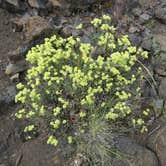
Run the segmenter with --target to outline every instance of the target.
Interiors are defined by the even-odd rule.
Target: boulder
[[[144,13],[140,15],[139,19],[141,23],[145,23],[150,20],[151,16],[148,14]]]
[[[28,0],[28,4],[33,8],[41,9],[46,7],[45,6],[46,0]]]
[[[160,165],[162,166],[166,166],[166,128],[163,124],[163,127],[162,127],[156,131],[149,137],[148,142],[148,147],[152,149],[157,155],[160,162]]]
[[[166,24],[166,6],[158,6],[156,10],[155,11],[155,15],[157,19],[161,20],[162,23]]]
[[[14,74],[22,72],[26,70],[27,69],[27,65],[25,63],[19,64],[13,64],[11,63],[6,67],[5,74],[10,75],[14,75]]]
[[[166,52],[166,36],[162,34],[154,34],[153,36],[155,41],[160,44],[161,50],[161,51]]]
[[[6,9],[10,12],[22,12],[26,10],[26,5],[23,1],[19,0],[6,0],[2,1],[2,7]]]
[[[13,6],[14,7],[19,8],[20,6],[20,0],[6,0],[6,4],[7,3]]]
[[[162,78],[162,79],[159,86],[159,93],[160,97],[166,99],[166,78]]]
[[[60,0],[48,0],[48,4],[49,2],[53,8],[59,7],[63,6],[62,5]]]
[[[73,9],[84,9],[90,6],[91,5],[99,3],[105,1],[105,2],[108,0],[76,0],[78,1],[74,0],[68,0],[69,4],[70,4],[70,8]]]
[[[113,161],[113,166],[158,166],[158,160],[156,156],[153,152],[149,150],[145,147],[142,146],[138,144],[134,141],[129,138],[125,137],[119,137],[121,138],[117,138],[116,143],[115,145],[118,151],[117,150],[117,154],[119,153],[121,157],[116,157]]]
[[[17,92],[16,93],[16,89],[14,85],[10,85],[2,89],[0,89],[0,108],[2,103],[2,105],[5,104],[9,104],[14,101],[15,96]]]
[[[41,37],[43,38],[47,36],[48,38],[48,34],[54,30],[52,26],[47,20],[42,17],[38,16],[32,16],[34,17],[29,17],[29,18],[25,20],[24,25],[25,26],[23,30],[25,34],[25,37],[27,41],[31,41]]]
[[[22,165],[23,166],[59,166],[63,165],[64,161],[61,161],[61,157],[58,151],[58,148],[56,151],[56,148],[46,144],[47,143],[42,143],[42,142],[36,139],[34,140],[28,141],[24,143],[20,149],[16,152],[15,161],[15,163],[11,163],[14,165],[16,165],[16,159],[20,156],[22,156],[21,160],[20,161],[20,166]]]

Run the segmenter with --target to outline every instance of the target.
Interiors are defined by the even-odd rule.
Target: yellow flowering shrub
[[[132,100],[140,96],[140,92],[139,83],[142,78],[142,69],[137,60],[147,58],[147,53],[141,49],[131,45],[127,35],[117,38],[115,36],[116,28],[110,24],[110,17],[105,15],[101,18],[96,18],[90,23],[94,30],[90,35],[92,41],[88,43],[82,42],[82,38],[75,38],[71,36],[67,38],[59,37],[55,35],[50,38],[46,38],[44,44],[38,45],[30,50],[27,55],[26,59],[30,64],[30,68],[27,72],[25,84],[19,83],[17,86],[19,92],[16,96],[15,101],[23,103],[23,108],[16,113],[16,117],[20,119],[27,119],[34,124],[24,129],[27,131],[35,129],[40,131],[40,121],[45,122],[49,130],[48,144],[58,145],[59,139],[66,134],[66,141],[71,144],[80,133],[86,132],[87,128],[87,119],[93,114],[103,117],[103,121],[107,121],[112,124],[122,124],[121,122],[127,123],[128,127],[134,127],[138,126],[145,128],[143,119],[135,114],[136,111],[133,106]],[[83,28],[82,24],[78,25],[77,29]]]

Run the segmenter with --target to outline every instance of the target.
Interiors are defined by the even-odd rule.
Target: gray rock
[[[61,32],[62,36],[66,38],[67,37],[71,36],[72,35],[73,27],[70,25],[66,26],[62,29],[62,31]]]
[[[166,68],[166,64],[162,66],[162,64],[161,63],[165,61],[160,60],[162,61],[159,61],[160,64],[155,66],[154,70],[158,75],[162,77],[166,77],[166,70],[165,70]]]
[[[25,37],[27,41],[31,41],[41,37],[43,38],[47,36],[47,38],[49,34],[54,31],[53,27],[47,20],[42,17],[38,16],[32,16],[34,17],[29,17],[29,18],[25,20],[24,24],[25,26],[23,30],[24,34],[25,32]]]
[[[7,166],[7,165],[3,163],[4,164],[0,164],[0,166]]]
[[[115,140],[117,141],[115,145],[118,150],[118,151],[124,156],[120,158],[120,157],[115,158],[113,162],[114,165],[113,166],[148,166],[158,166],[158,162],[157,158],[153,152],[142,146],[138,144],[132,140],[128,138],[124,137],[122,137]]]
[[[9,11],[10,12],[22,12],[26,10],[26,5],[23,1],[19,0],[6,0],[2,1],[2,7]]]
[[[162,127],[151,135],[148,140],[148,147],[152,149],[157,155],[159,159],[161,166],[166,166],[166,127],[164,126]]]
[[[155,14],[156,18],[159,18],[157,19],[161,20],[161,22],[166,24],[166,7],[162,7],[160,6],[155,10]]]
[[[6,0],[6,2],[12,5],[17,8],[21,7],[20,6],[20,0]]]
[[[39,9],[45,8],[45,5],[46,1],[44,0],[28,0],[28,3],[31,7]]]
[[[160,83],[159,88],[159,93],[160,97],[166,99],[166,78],[163,78]]]
[[[75,9],[81,9],[79,8],[83,9],[86,8],[91,5],[94,4],[106,1],[108,0],[76,0],[78,1],[74,0],[69,0],[70,8]]]
[[[153,48],[152,47],[153,42],[151,38],[144,38],[144,39],[141,46],[143,47],[141,48],[145,48],[144,49],[149,51]]]
[[[142,8],[146,8],[146,9],[156,5],[158,2],[158,0],[138,0],[138,2],[141,6]]]
[[[161,61],[165,62],[166,65],[166,53],[161,53],[160,55]]]
[[[140,46],[141,42],[142,42],[142,38],[139,33],[135,34],[129,34],[129,38],[132,44],[136,46]]]
[[[61,7],[62,6],[61,1],[55,0],[48,0],[48,4],[49,2],[53,8],[57,7]]]
[[[7,150],[7,146],[2,142],[0,142],[0,154],[1,154],[5,151]]]
[[[24,64],[13,64],[11,63],[6,67],[5,74],[10,75],[11,75],[25,71],[27,68],[26,64],[22,63]]]
[[[132,13],[136,16],[140,16],[142,14],[142,10],[139,8],[134,8],[132,11]]]
[[[1,89],[0,94],[0,105],[6,103],[4,104],[9,104],[14,101],[15,96],[17,92],[16,93],[16,89],[14,85],[11,85],[3,89]]]
[[[162,34],[154,34],[153,36],[155,41],[159,43],[161,48],[161,51],[166,52],[166,36]]]
[[[134,26],[130,26],[129,31],[131,33],[140,32],[140,29],[139,28]]]
[[[9,166],[9,161],[8,163],[9,160],[7,155],[6,152],[0,155],[0,166]]]
[[[15,74],[12,76],[10,78],[11,81],[16,83],[19,82],[19,73]]]
[[[140,23],[144,23],[150,20],[151,16],[145,13],[143,14],[141,14],[139,18],[139,20],[142,22]]]

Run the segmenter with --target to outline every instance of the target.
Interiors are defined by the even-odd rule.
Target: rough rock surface
[[[16,93],[16,89],[14,85],[9,86],[5,87],[7,88],[1,89],[0,94],[0,106],[1,108],[1,104],[9,104],[14,101],[14,100]]]
[[[25,29],[24,29],[26,40],[30,41],[36,38],[41,37],[41,35],[43,35],[47,33],[49,34],[51,30],[52,32],[53,30],[53,28],[48,21],[43,18],[39,16],[34,16],[32,17],[28,17],[30,18],[26,20],[25,25]]]
[[[166,78],[163,78],[160,83],[159,89],[159,93],[160,97],[163,97],[161,98],[166,99]]]
[[[27,142],[22,145],[22,146],[18,151],[16,155],[16,158],[18,158],[18,156],[22,156],[20,162],[21,165],[23,166],[27,166],[31,165],[36,166],[62,166],[60,165],[64,162],[61,161],[61,155],[60,157],[58,151],[55,151],[55,148],[46,144],[43,143],[37,140],[33,140],[28,142]],[[12,163],[15,164],[16,164],[16,162]]]
[[[161,51],[166,52],[166,36],[161,34],[154,34],[154,38],[156,42],[157,41],[160,45],[161,47]]]
[[[157,155],[159,159],[161,166],[165,166],[166,164],[166,127],[164,126],[162,127],[151,135],[149,138],[148,143],[149,148],[153,149]]]
[[[166,2],[163,2],[160,6],[159,5],[155,11],[155,15],[157,19],[158,18],[160,21],[161,19],[161,22],[166,24],[166,4],[163,3],[166,3]]]
[[[116,147],[118,150],[123,156],[121,159],[117,157],[118,158],[115,158],[113,162],[113,166],[158,166],[158,160],[154,153],[146,148],[138,144],[134,141],[130,139],[125,137],[122,137],[117,139]]]
[[[28,0],[28,3],[31,7],[36,8],[40,8],[38,9],[43,8],[44,8],[44,6],[46,2],[46,0]]]

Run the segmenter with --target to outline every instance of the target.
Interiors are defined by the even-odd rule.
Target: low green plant
[[[90,116],[92,117],[88,117],[87,123],[87,127],[86,131],[82,133],[80,132],[79,136],[79,140],[77,140],[79,145],[77,149],[77,153],[81,153],[84,157],[84,161],[87,165],[92,166],[102,166],[111,165],[112,161],[115,156],[121,157],[115,149],[114,144],[114,140],[113,140],[115,136],[113,132],[112,126],[107,124],[107,122],[103,120],[103,117],[98,117],[95,115]]]
[[[70,144],[79,142],[82,134],[90,132],[94,138],[98,135],[95,134],[95,120],[92,125],[91,118],[94,115],[98,117],[102,117],[98,123],[108,123],[111,128],[123,126],[130,128],[140,128],[143,133],[146,129],[144,120],[145,112],[137,113],[133,101],[139,98],[141,94],[140,89],[140,80],[143,78],[142,73],[142,67],[138,61],[147,58],[147,53],[141,49],[131,45],[127,35],[116,38],[115,35],[116,28],[110,24],[110,17],[105,15],[101,18],[96,18],[92,20],[91,25],[94,31],[89,34],[91,42],[83,42],[81,37],[74,38],[74,37],[63,38],[55,35],[50,38],[45,39],[44,44],[38,45],[30,50],[27,55],[26,59],[30,64],[30,68],[27,72],[25,84],[20,83],[16,86],[20,91],[16,96],[15,101],[23,103],[23,108],[16,113],[17,118],[22,119],[28,119],[35,127],[35,129],[41,131],[40,124],[42,121],[48,126],[48,139],[47,143],[57,146],[62,137]],[[76,28],[80,30],[85,26],[81,24]],[[88,127],[89,123],[93,126],[93,131]],[[99,149],[94,145],[93,149]],[[93,155],[97,157],[97,153]]]

